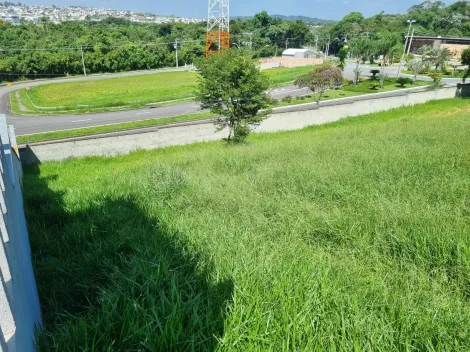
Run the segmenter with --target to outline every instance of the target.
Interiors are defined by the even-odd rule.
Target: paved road
[[[14,125],[16,130],[17,135],[21,135],[88,127],[134,121],[167,117],[200,112],[200,106],[195,102],[190,102],[151,109],[143,109],[124,111],[75,115],[53,116],[17,116],[10,113],[8,107],[8,92],[29,86],[36,86],[51,83],[61,83],[65,82],[104,79],[129,76],[152,74],[157,72],[174,71],[179,69],[166,69],[162,70],[130,72],[116,74],[96,75],[85,77],[78,77],[57,79],[45,81],[39,81],[17,84],[12,87],[0,87],[0,113],[6,114],[8,123]],[[308,94],[308,89],[299,89],[292,85],[271,90],[270,93],[275,99],[281,99],[288,95],[293,97]],[[348,64],[344,73],[347,78],[352,79],[354,75],[355,64]],[[386,68],[386,73],[392,77],[397,75],[397,67]],[[364,76],[368,76],[371,67],[367,65],[359,65],[362,71]]]
[[[118,77],[148,74],[159,72],[175,71],[177,69],[164,70],[129,72],[118,74],[97,75],[86,77],[79,77],[37,81],[25,83],[17,84],[11,87],[0,87],[0,113],[6,114],[8,123],[14,125],[17,135],[21,135],[88,127],[142,120],[176,116],[187,114],[196,113],[201,111],[199,104],[192,102],[183,103],[150,109],[149,108],[114,112],[94,113],[78,115],[32,116],[22,116],[12,115],[9,110],[8,103],[8,93],[21,88],[35,86],[52,83],[62,83],[66,82],[102,79],[106,79]],[[295,96],[308,94],[308,89],[299,89],[295,86],[291,86],[281,87],[270,91],[271,95],[276,99],[281,99],[288,95]]]

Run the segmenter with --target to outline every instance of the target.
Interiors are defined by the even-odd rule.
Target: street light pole
[[[292,38],[287,38],[286,41],[286,51],[288,48],[288,44],[289,40],[294,39]]]
[[[409,27],[407,36],[406,38],[404,50],[401,58],[397,75],[397,79],[400,75],[401,71],[401,69],[406,51],[408,44],[408,42],[412,26],[412,25],[417,22],[414,20],[407,20],[407,23],[409,23]]]
[[[178,57],[178,39],[175,39],[175,42],[174,47],[176,50],[176,68],[180,67],[179,66]]]
[[[412,43],[415,31],[415,29],[413,29],[410,39],[408,47],[408,48],[407,54],[408,56],[411,50]]]
[[[87,76],[86,71],[85,63],[84,59],[84,55],[83,46],[80,47],[81,49],[82,63],[84,75],[85,77]]]

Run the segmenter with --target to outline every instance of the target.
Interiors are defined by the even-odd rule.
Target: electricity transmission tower
[[[210,53],[218,53],[222,50],[230,48],[229,14],[229,0],[209,0],[208,5],[208,16],[206,42],[206,57],[208,57]],[[214,46],[218,46],[215,49]]]

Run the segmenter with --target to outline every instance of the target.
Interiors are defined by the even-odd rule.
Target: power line
[[[14,48],[0,49],[0,53],[4,52],[19,51],[48,51],[55,50],[59,51],[61,50],[68,51],[66,50],[75,51],[80,51],[81,48],[86,49],[95,48],[95,45],[85,45],[78,47],[63,47],[41,48]],[[163,43],[149,43],[137,44],[131,43],[127,45],[114,46],[104,45],[100,43],[96,44],[102,46],[101,48],[105,49],[114,48],[139,47],[139,46],[143,47],[145,46],[149,47],[156,46],[169,45],[173,45],[175,42],[167,42]],[[197,40],[188,40],[178,41],[179,44],[201,42],[205,39],[201,39]]]

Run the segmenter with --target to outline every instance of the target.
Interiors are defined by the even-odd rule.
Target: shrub
[[[429,73],[429,75],[433,80],[432,84],[430,86],[431,89],[436,89],[442,86],[441,82],[442,80],[442,75],[439,73],[433,72],[435,73]]]
[[[343,86],[347,86],[351,85],[351,81],[349,79],[345,78],[343,80]]]
[[[370,89],[373,90],[377,90],[380,86],[381,85],[377,82],[372,82],[370,85]]]
[[[380,72],[380,70],[378,69],[373,69],[369,72],[372,74],[372,77],[370,78],[375,79],[377,78],[377,74],[381,73]]]
[[[361,76],[358,80],[359,83],[362,83],[366,81],[366,79],[362,77]]]
[[[407,77],[398,77],[396,81],[400,86],[400,87],[404,88],[406,84],[411,84],[413,83],[411,79]]]
[[[287,103],[291,103],[293,99],[293,97],[289,95],[284,97],[280,100],[283,102]]]
[[[469,66],[470,68],[470,48],[463,50],[461,56],[461,61],[462,65]]]
[[[271,98],[270,103],[270,105],[275,106],[279,104],[279,100],[275,99],[276,98]]]

